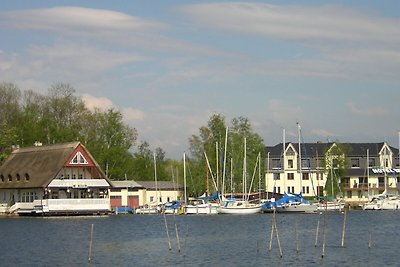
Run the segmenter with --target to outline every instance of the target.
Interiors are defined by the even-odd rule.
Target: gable
[[[95,164],[93,160],[86,150],[81,146],[83,145],[78,145],[75,149],[67,159],[64,165],[64,167],[95,167]]]

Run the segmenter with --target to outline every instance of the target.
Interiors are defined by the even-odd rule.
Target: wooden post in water
[[[271,223],[271,233],[270,237],[269,250],[270,252],[272,249],[272,243],[274,232],[274,225],[275,209],[273,212]]]
[[[315,243],[315,247],[317,247],[318,243],[319,232],[320,224],[320,214],[322,213],[318,212],[317,228],[316,229]]]
[[[295,216],[295,231],[296,247],[296,253],[300,252],[299,251],[299,246],[298,235],[297,226],[298,228],[297,221],[297,216]]]
[[[282,250],[280,242],[279,235],[276,222],[276,216],[275,216],[274,217],[274,226],[276,234],[278,245],[278,247],[280,252],[280,256],[281,258],[283,257]],[[274,212],[274,216],[275,214]]]
[[[325,255],[326,236],[327,228],[327,218],[326,220],[327,214],[327,202],[325,205],[324,216],[324,220],[323,237],[322,253],[321,257],[323,258]]]
[[[174,217],[174,221],[175,231],[176,237],[178,249],[178,252],[182,251],[181,250],[179,235],[178,229],[176,221],[176,217],[174,213],[173,219]]]
[[[164,211],[163,215],[165,228],[166,230],[167,239],[169,247],[169,250],[172,250],[171,242],[169,233],[167,221],[166,216]]]
[[[372,239],[371,232],[369,232],[369,238],[368,245],[368,249],[371,249],[372,247]]]
[[[94,224],[91,224],[91,231],[89,245],[89,251],[88,262],[91,262],[92,248],[93,238],[93,234]]]
[[[344,218],[343,227],[342,234],[341,247],[345,247],[344,246],[345,233],[346,223],[347,212],[345,209],[344,211]]]

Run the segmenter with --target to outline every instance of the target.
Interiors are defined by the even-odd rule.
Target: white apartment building
[[[331,193],[326,191],[326,183],[329,172],[341,168],[343,169],[341,177],[336,177],[342,191],[334,197],[341,197],[348,203],[356,205],[368,201],[368,198],[374,195],[382,193],[386,189],[387,193],[397,195],[400,187],[399,150],[390,146],[386,143],[346,143],[342,144],[332,143],[318,143],[306,143],[302,144],[294,143],[279,144],[266,147],[266,172],[265,176],[266,190],[272,192],[283,194],[284,192],[299,193],[306,197],[325,196],[329,196]],[[299,163],[301,159],[301,169]],[[301,149],[301,155],[298,153]]]

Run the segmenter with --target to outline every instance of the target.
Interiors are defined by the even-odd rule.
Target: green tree
[[[88,134],[86,135],[91,138],[87,140],[87,146],[105,172],[109,178],[118,179],[124,179],[126,172],[125,166],[129,164],[129,149],[135,144],[137,137],[137,131],[125,125],[122,121],[122,115],[120,112],[110,108],[107,112],[101,112],[97,111],[93,115],[96,123]]]
[[[344,175],[347,168],[347,164],[346,155],[350,152],[349,150],[350,148],[344,144],[335,143],[326,151],[324,160],[325,172],[327,175],[327,179],[325,185],[324,191],[326,196],[324,197],[335,198],[342,194],[341,178]]]
[[[207,126],[204,126],[199,129],[200,135],[193,135],[189,139],[189,143],[192,159],[196,165],[195,172],[196,177],[193,191],[199,193],[206,188],[206,183],[207,179],[202,178],[209,174],[207,168],[205,172],[204,152],[206,152],[212,172],[219,191],[221,191],[222,181],[224,174],[224,164],[225,144],[226,128],[225,117],[220,114],[213,114],[208,122]],[[225,188],[229,184],[229,179],[233,179],[234,189],[237,192],[242,192],[243,185],[242,181],[244,164],[244,140],[246,137],[247,150],[246,148],[247,162],[247,183],[246,187],[248,192],[252,176],[258,154],[264,152],[264,146],[262,138],[257,134],[253,132],[250,121],[246,118],[241,117],[232,119],[228,134],[225,167]],[[255,181],[251,190],[254,191],[259,184]],[[230,169],[233,169],[233,176],[230,175]],[[230,191],[230,188],[224,190]]]
[[[18,144],[18,140],[21,138],[18,134],[17,126],[18,126],[20,122],[19,118],[20,116],[20,108],[19,104],[21,96],[21,93],[17,86],[11,83],[1,83],[0,86],[0,164],[5,160],[10,153],[13,146]]]

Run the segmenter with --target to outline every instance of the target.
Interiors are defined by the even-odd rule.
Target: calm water
[[[327,219],[325,256],[321,258],[322,252],[322,237],[323,216],[314,214],[277,214],[277,226],[283,255],[281,259],[276,238],[274,238],[272,250],[268,252],[271,230],[272,214],[263,214],[240,216],[221,215],[211,216],[166,216],[168,224],[172,249],[169,250],[163,215],[117,215],[104,217],[12,218],[0,218],[0,266],[224,266],[381,266],[400,266],[400,257],[398,253],[400,246],[400,212],[352,211],[347,214],[345,248],[341,247],[342,228],[344,215],[339,213],[328,213]],[[88,262],[91,225],[94,225],[91,260]],[[318,217],[321,225],[318,246],[314,246]],[[179,252],[175,229],[175,224],[178,230],[181,250]],[[369,233],[371,233],[372,248],[368,249]],[[296,243],[296,231],[298,238]]]

